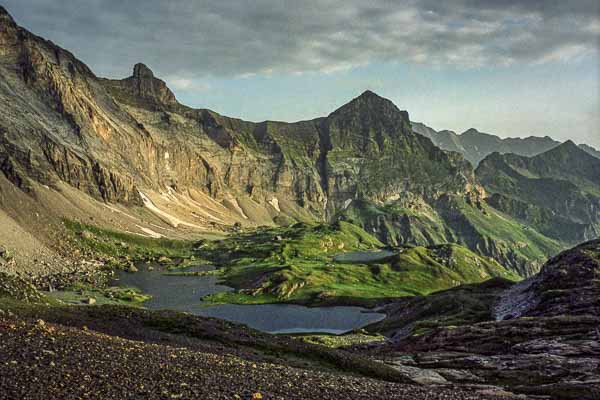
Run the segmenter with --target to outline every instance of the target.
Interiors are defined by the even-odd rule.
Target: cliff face
[[[7,106],[1,114],[3,170],[16,183],[24,186],[30,177],[51,184],[53,179],[59,179],[94,196],[110,202],[141,203],[138,191],[199,190],[220,201],[227,199],[239,204],[242,198],[261,210],[258,223],[268,222],[279,214],[296,219],[306,218],[329,219],[351,201],[360,197],[381,202],[410,191],[431,199],[445,191],[468,192],[475,184],[472,170],[462,161],[446,154],[412,131],[407,113],[399,111],[392,103],[369,91],[325,118],[290,124],[273,122],[253,123],[225,117],[208,110],[194,110],[179,104],[169,88],[143,64],[137,64],[131,77],[121,80],[99,79],[70,53],[18,27],[7,14],[3,13],[0,33],[2,88],[3,103]],[[13,101],[16,93],[20,101]]]
[[[134,186],[134,179],[127,167],[130,154],[122,150],[125,146],[147,147],[147,141],[141,131],[120,129],[131,121],[106,94],[91,71],[68,52],[18,27],[7,13],[0,13],[0,95],[2,106],[0,125],[0,145],[2,149],[2,166],[10,180],[25,188],[29,177],[48,184],[58,178],[107,201],[137,202],[138,198]],[[108,142],[113,150],[110,157],[106,157],[106,146]]]

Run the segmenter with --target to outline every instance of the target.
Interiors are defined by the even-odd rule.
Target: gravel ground
[[[123,339],[89,330],[47,323],[41,320],[35,322],[0,315],[0,399],[201,399],[343,399],[474,399],[501,399],[482,390],[429,387],[390,383],[371,379],[333,373],[244,360],[235,356],[201,352],[190,349]]]

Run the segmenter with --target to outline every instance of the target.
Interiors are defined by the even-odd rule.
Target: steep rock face
[[[596,229],[592,224],[573,221],[556,213],[551,209],[530,203],[498,193],[494,193],[485,200],[490,205],[496,209],[503,211],[519,220],[523,221],[528,225],[534,227],[541,233],[551,238],[561,241],[565,241],[571,243],[583,242],[596,237]]]
[[[526,312],[526,316],[555,316],[567,314],[572,315],[600,315],[600,241],[596,240],[582,245],[565,252],[550,260],[543,268],[530,290],[534,293],[534,306]]]
[[[194,110],[179,104],[142,104],[123,91],[123,81],[104,81],[105,84],[132,116],[155,136],[165,138],[167,132],[199,143],[204,157],[213,156],[207,162],[217,172],[218,188],[243,192],[264,203],[272,201],[271,193],[275,195],[277,202],[286,201],[295,203],[319,219],[330,219],[353,200],[361,198],[382,202],[409,192],[433,198],[446,191],[471,192],[476,186],[472,169],[461,158],[442,152],[430,142],[412,132],[408,116],[389,101],[371,92],[366,92],[327,117],[296,123],[266,122],[255,124],[222,116],[208,110]],[[191,182],[182,182],[185,171],[179,171],[173,175],[186,186]],[[172,163],[176,162],[173,154],[169,154]]]
[[[495,194],[490,200],[498,208],[508,214],[527,222],[541,231],[566,242],[574,242],[596,238],[600,231],[600,160],[590,155],[571,142],[567,142],[545,153],[530,158],[513,155],[502,155],[495,153],[483,160],[476,171],[477,175],[488,191]],[[530,205],[527,211],[524,204]]]
[[[68,52],[18,27],[5,13],[0,26],[0,51],[2,55],[0,66],[0,98],[3,108],[0,118],[0,129],[5,169],[10,170],[13,182],[19,181],[21,185],[26,185],[26,177],[37,179],[45,183],[51,183],[52,179],[60,179],[106,200],[128,202],[137,200],[130,164],[135,163],[136,147],[145,147],[144,134],[138,130],[125,131],[118,128],[132,121],[125,115],[119,114],[116,105],[98,84],[92,72]],[[108,158],[105,144],[110,141],[112,149]]]
[[[3,148],[2,165],[6,175],[23,187],[30,177],[49,185],[57,178],[102,200],[141,204],[139,191],[150,190],[158,192],[200,190],[220,202],[230,202],[233,210],[241,207],[238,217],[268,224],[278,217],[297,219],[330,219],[353,199],[363,198],[381,203],[410,192],[431,201],[446,191],[459,193],[476,192],[473,171],[461,158],[445,153],[411,130],[408,114],[397,109],[395,105],[371,92],[367,92],[325,118],[291,124],[276,122],[252,123],[222,116],[209,110],[195,110],[180,104],[168,87],[143,64],[136,64],[131,77],[120,80],[99,79],[70,53],[18,27],[5,13],[0,34],[2,54],[0,95],[5,108],[0,116]]]
[[[524,316],[537,317],[551,317],[565,315],[600,315],[600,241],[595,240],[566,251],[551,259],[543,266],[539,274],[519,284],[505,292],[496,306],[496,318],[500,319],[515,318]]]
[[[326,165],[322,172],[325,186],[330,196],[330,206],[332,210],[340,210],[349,201],[357,199],[366,199],[380,203],[398,199],[409,193],[420,196],[427,200],[434,200],[443,193],[450,192],[466,193],[474,191],[476,185],[473,172],[466,162],[459,157],[443,152],[428,140],[412,132],[407,111],[401,111],[391,102],[367,91],[326,118],[323,122],[321,135],[327,146]]]
[[[175,96],[167,86],[165,82],[155,77],[153,72],[143,63],[137,63],[134,67],[132,76],[122,80],[114,80],[102,79],[103,84],[110,89],[112,94],[116,96],[118,100],[125,101],[129,100],[148,107],[177,106],[178,103]]]

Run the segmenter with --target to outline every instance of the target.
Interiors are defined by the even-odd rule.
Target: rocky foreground
[[[246,357],[225,352],[219,354],[215,351],[223,345],[216,342],[206,343],[214,351],[200,351],[191,346],[126,339],[105,334],[84,327],[71,327],[42,321],[25,320],[4,314],[0,319],[0,399],[173,399],[444,399],[499,399],[512,397],[490,392],[483,388],[477,390],[430,387],[396,383],[339,373],[324,369],[290,367],[275,363],[250,360]]]

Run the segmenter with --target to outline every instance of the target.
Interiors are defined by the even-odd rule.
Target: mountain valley
[[[471,129],[459,135],[414,122],[395,103],[368,90],[325,116],[298,122],[250,122],[181,104],[170,87],[142,62],[133,66],[132,76],[121,79],[99,77],[72,53],[18,25],[6,9],[0,5],[0,399],[103,398],[366,399],[599,399],[600,391],[600,153],[591,146],[545,138],[503,139]],[[240,314],[266,320],[280,317],[257,311],[265,304],[289,315],[282,330],[259,330],[243,324]],[[152,295],[127,279],[158,287],[168,301],[152,303]],[[327,312],[348,310],[342,329],[332,329]],[[310,314],[316,326],[296,317]],[[167,307],[185,300],[185,308]],[[219,306],[223,314],[209,314]]]

